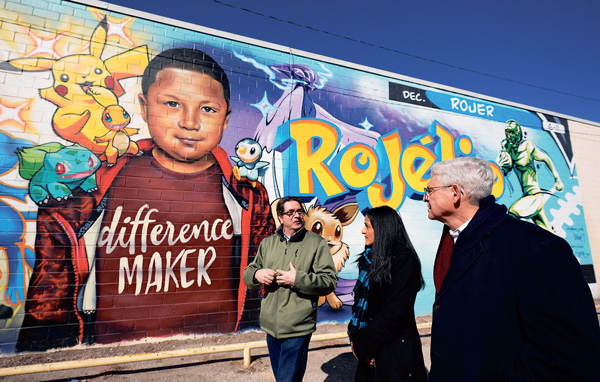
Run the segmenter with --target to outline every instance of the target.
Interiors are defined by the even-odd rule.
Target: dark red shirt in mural
[[[233,274],[232,260],[233,230],[232,222],[223,198],[222,173],[217,164],[200,173],[188,174],[176,173],[163,168],[149,154],[132,159],[118,175],[110,190],[96,250],[97,306],[96,340],[101,343],[142,338],[148,336],[165,336],[177,334],[229,332],[235,329],[237,314],[237,286],[233,281],[240,276]]]

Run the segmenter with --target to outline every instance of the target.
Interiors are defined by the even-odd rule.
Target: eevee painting
[[[349,225],[355,218],[359,211],[357,203],[347,203],[340,206],[333,211],[326,210],[326,207],[318,206],[311,206],[308,210],[304,224],[306,229],[320,235],[326,240],[331,252],[337,272],[339,273],[349,256],[349,248],[347,244],[342,242],[343,232],[343,227]],[[333,291],[329,295],[319,297],[318,306],[323,305],[326,300],[333,309],[340,309],[343,303]]]

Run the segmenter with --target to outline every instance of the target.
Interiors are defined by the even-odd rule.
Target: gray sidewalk
[[[160,381],[221,381],[239,381],[248,382],[273,381],[267,349],[259,348],[252,351],[251,365],[247,367],[243,365],[243,355],[241,351],[149,361],[39,373],[7,377],[3,380],[28,382],[61,380],[74,381],[130,381],[137,382]],[[159,341],[147,341],[129,345],[108,346],[104,345],[85,346],[81,345],[70,349],[10,356],[0,357],[0,368],[31,364],[145,353],[247,342],[265,340],[264,333],[257,331],[224,335],[202,336]],[[353,379],[356,364],[347,338],[311,343],[307,371],[304,380],[308,382],[345,382]],[[430,367],[429,353],[430,347],[430,329],[425,328],[430,325],[431,315],[417,317],[417,323],[421,327],[420,332],[426,366]],[[315,334],[337,333],[346,331],[346,324],[320,324]],[[600,313],[600,300],[596,300],[596,310]]]

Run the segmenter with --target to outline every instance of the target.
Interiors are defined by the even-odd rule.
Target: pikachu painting
[[[11,71],[29,71],[33,72],[52,71],[54,82],[51,87],[40,89],[40,96],[58,107],[53,117],[52,125],[56,134],[68,141],[79,144],[90,150],[109,166],[114,164],[119,156],[125,153],[137,154],[139,150],[136,143],[129,139],[130,135],[135,134],[138,130],[125,128],[124,122],[129,120],[128,113],[120,106],[118,97],[125,92],[118,81],[123,79],[142,75],[148,63],[147,46],[140,46],[103,60],[102,56],[107,40],[107,22],[105,17],[94,30],[89,41],[89,54],[72,54],[59,59],[38,57],[19,58],[0,63],[0,69]],[[118,125],[111,122],[116,116],[119,121]]]

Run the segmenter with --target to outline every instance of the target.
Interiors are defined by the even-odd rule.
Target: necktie
[[[436,257],[434,265],[434,282],[436,290],[436,294],[440,290],[441,286],[449,268],[451,260],[452,253],[454,245],[454,241],[452,237],[449,232],[449,228],[445,225],[442,236]]]

